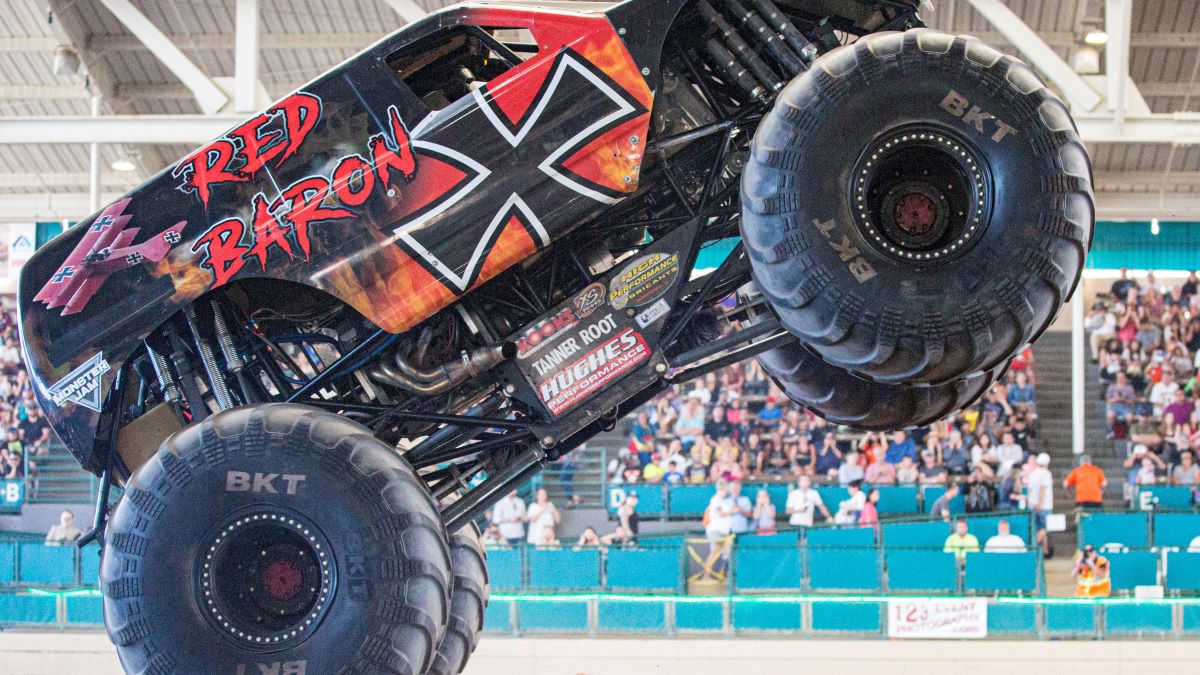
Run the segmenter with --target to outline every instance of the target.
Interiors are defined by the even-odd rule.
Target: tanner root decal
[[[539,393],[543,402],[553,414],[558,415],[568,410],[588,396],[632,370],[650,356],[651,352],[643,336],[630,327],[600,344],[583,356],[558,372],[539,386]]]
[[[101,412],[101,386],[103,375],[110,371],[110,365],[104,357],[103,352],[99,352],[49,388],[50,397],[54,404],[60,407],[69,401],[97,412]]]
[[[127,227],[134,216],[124,213],[132,200],[127,197],[107,207],[87,226],[87,230],[80,241],[35,297],[34,301],[44,303],[48,309],[62,308],[64,317],[83,310],[112,274],[147,262],[157,262],[165,257],[171,248],[181,241],[185,220],[141,243],[130,245],[141,229]]]

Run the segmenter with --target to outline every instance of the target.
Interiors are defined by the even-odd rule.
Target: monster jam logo
[[[101,411],[101,401],[100,392],[103,375],[111,369],[109,363],[104,359],[103,352],[98,352],[95,356],[73,370],[67,375],[49,388],[50,397],[55,405],[61,407],[67,402],[72,402],[97,412]]]

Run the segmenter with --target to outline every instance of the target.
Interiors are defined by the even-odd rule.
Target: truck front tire
[[[381,672],[421,675],[430,667],[448,620],[451,573],[447,538],[435,503],[410,466],[395,451],[350,420],[304,406],[272,404],[224,411],[167,439],[155,457],[134,475],[108,524],[100,577],[106,627],[127,673],[302,673]]]

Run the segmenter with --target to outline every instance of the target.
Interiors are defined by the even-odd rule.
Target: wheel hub
[[[260,508],[247,512],[242,512],[226,521],[203,549],[197,565],[197,599],[205,610],[205,617],[225,635],[244,646],[271,647],[301,641],[314,630],[325,614],[332,598],[335,578],[335,565],[328,542],[316,527],[297,514],[281,510]]]
[[[945,132],[921,128],[909,128],[888,134],[867,149],[855,170],[852,188],[855,207],[854,220],[868,241],[888,257],[915,263],[939,262],[962,253],[976,241],[985,228],[990,190],[986,167],[968,145]]]

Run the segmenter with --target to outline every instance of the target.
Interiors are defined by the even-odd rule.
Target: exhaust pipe
[[[417,368],[403,355],[397,351],[393,358],[395,365],[389,364],[385,358],[369,373],[374,380],[423,395],[434,395],[443,393],[473,377],[490,370],[504,361],[516,355],[516,345],[510,341],[494,345],[478,348],[470,352],[464,351],[459,359],[445,363],[431,370],[424,371]]]

